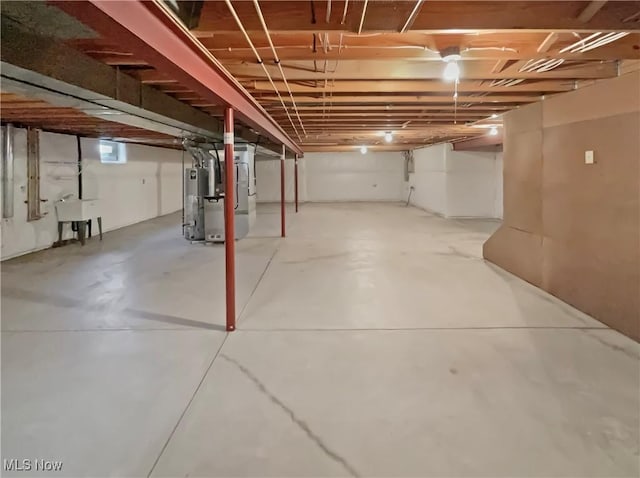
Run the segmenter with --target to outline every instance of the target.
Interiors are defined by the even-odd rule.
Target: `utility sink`
[[[77,221],[86,221],[101,216],[100,209],[100,200],[96,199],[87,199],[79,200],[76,199],[57,202],[55,206],[59,222]]]

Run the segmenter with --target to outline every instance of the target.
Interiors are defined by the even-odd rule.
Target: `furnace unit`
[[[193,167],[185,169],[184,202],[184,237],[189,241],[224,242],[224,207],[225,193],[223,180],[226,162],[223,150],[217,150],[215,145],[185,141],[185,148],[193,157]],[[235,216],[235,238],[240,239],[246,236],[254,225],[256,217],[255,146],[248,144],[239,144],[234,146],[235,188],[233,192]]]

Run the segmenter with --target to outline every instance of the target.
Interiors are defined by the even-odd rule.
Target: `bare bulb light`
[[[392,142],[393,138],[393,136],[391,132],[386,132],[384,137],[386,142],[388,143]]]
[[[495,113],[494,112],[491,116],[491,118],[495,119],[496,118],[499,116]]]
[[[362,154],[366,154],[367,152],[367,147],[363,145],[363,146],[360,147],[360,151]]]
[[[498,131],[497,127],[491,127],[489,131],[489,135],[494,136],[498,135]]]
[[[447,63],[443,73],[443,78],[447,81],[458,81],[460,76],[460,69],[458,63],[455,61],[451,61]]]

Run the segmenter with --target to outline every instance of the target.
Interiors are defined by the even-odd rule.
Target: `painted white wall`
[[[495,209],[497,192],[496,175],[496,152],[453,151],[452,147],[446,147],[446,216],[451,217],[496,217]]]
[[[495,171],[496,193],[495,202],[494,207],[495,217],[502,219],[503,217],[503,168],[504,164],[503,159],[503,152],[501,151],[496,154]]]
[[[420,208],[446,216],[446,155],[447,143],[426,148],[414,150],[414,160],[415,172],[409,174],[409,186],[413,187],[410,203]]]
[[[104,164],[99,161],[98,140],[89,138],[82,138],[84,168],[83,173],[83,195],[85,199],[100,198],[103,211],[103,230],[108,231],[180,210],[182,206],[182,194],[181,151],[126,143],[127,164]]]
[[[258,202],[279,202],[281,193],[280,182],[280,164],[281,160],[277,159],[271,160],[260,160],[256,161],[256,194]],[[287,201],[293,201],[294,197],[294,161],[287,159],[285,162],[285,197]],[[303,202],[302,187],[304,183],[303,159],[300,158],[298,168],[299,202]]]
[[[402,199],[404,167],[401,152],[369,152],[363,155],[359,152],[344,152],[342,153],[311,153],[304,155],[305,167],[306,199],[313,202],[332,201],[398,201]]]
[[[359,152],[353,153],[308,153],[299,160],[298,173],[299,201],[321,202],[340,201],[400,201],[403,195],[403,160],[399,152],[371,153],[363,155]],[[276,202],[280,200],[280,160],[269,160],[267,161],[257,161],[257,197],[259,202]],[[286,160],[285,165],[285,191],[287,202],[294,199],[293,160]]]
[[[496,153],[476,152],[454,152],[451,144],[441,144],[414,151],[415,171],[409,175],[409,185],[414,187],[411,197],[411,204],[446,217],[502,217],[502,205],[501,156],[498,160]]]
[[[98,159],[98,140],[83,138],[82,143],[84,165],[83,172],[83,198],[97,197],[102,200],[102,214],[104,231],[111,230],[181,209],[182,195],[181,152],[167,149],[129,144],[125,146],[128,160],[126,164],[102,164]],[[54,203],[68,193],[78,196],[77,177],[77,149],[75,136],[40,132],[40,198],[49,200],[41,204],[41,212],[44,216],[39,220],[27,222],[26,130],[16,128],[14,140],[14,214],[12,218],[2,219],[1,238],[1,260],[49,247],[57,240],[57,220]],[[68,224],[63,237],[73,237]],[[97,234],[97,224],[93,229]]]

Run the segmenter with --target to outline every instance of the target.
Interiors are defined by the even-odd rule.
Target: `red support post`
[[[286,150],[284,145],[282,145],[281,169],[280,173],[281,179],[281,237],[286,237],[285,212],[286,212],[285,207],[285,158]]]
[[[294,161],[294,191],[295,209],[296,214],[298,211],[298,156],[296,153]]]
[[[235,184],[234,175],[235,168],[234,157],[234,112],[232,108],[226,107],[224,115],[224,157],[225,161],[224,180],[225,193],[224,202],[225,251],[226,293],[226,331],[235,331],[236,312],[235,303],[235,227],[234,206],[235,202],[234,197]]]

